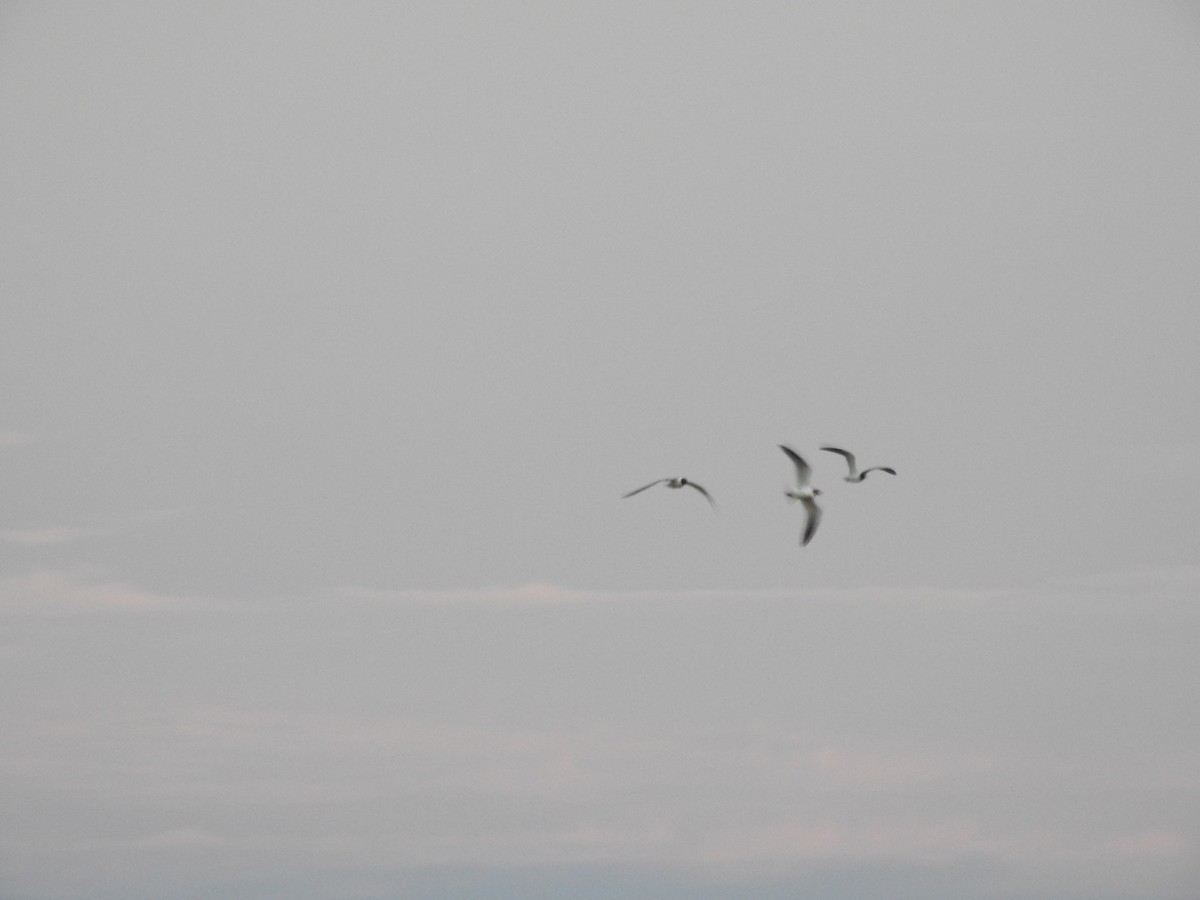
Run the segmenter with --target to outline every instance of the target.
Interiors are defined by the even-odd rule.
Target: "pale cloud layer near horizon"
[[[1200,14],[1189,4],[143,4],[8,4],[0,14],[0,375],[0,597],[3,706],[0,893],[18,898],[311,896],[848,897],[1058,898],[1191,900],[1200,884],[1200,734],[1195,719],[1200,472],[1200,302]],[[791,473],[779,442],[811,456],[826,513],[815,541],[799,549],[800,512],[780,497]],[[846,486],[828,442],[901,473]],[[696,478],[718,498],[719,515],[691,491],[622,492],[673,474]]]
[[[792,896],[1185,898],[1199,876],[1195,694],[1200,615],[1194,600],[1200,570],[1132,576],[1123,583],[1064,583],[1037,590],[852,589],[618,593],[567,591],[539,585],[494,592],[337,591],[252,604],[157,596],[116,583],[86,584],[44,574],[0,583],[5,667],[23,677],[6,705],[18,728],[5,738],[7,897],[471,896],[778,897]]]

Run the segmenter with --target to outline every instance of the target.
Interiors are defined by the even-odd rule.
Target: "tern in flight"
[[[715,502],[711,496],[705,488],[698,484],[685,478],[663,478],[632,491],[622,496],[622,499],[630,497],[661,483],[665,483],[668,488],[677,489],[685,487],[692,487],[704,496],[715,511],[716,507]]]
[[[821,450],[842,455],[847,461],[850,473],[842,479],[847,482],[856,483],[862,482],[870,471],[883,471],[893,475],[897,474],[893,468],[880,466],[866,469],[860,472],[857,470],[856,459],[852,453],[843,449],[824,445]]]
[[[807,545],[814,535],[821,517],[821,510],[813,498],[823,492],[810,486],[811,468],[804,459],[785,445],[779,445],[781,450],[790,458],[795,465],[798,490],[785,490],[785,496],[792,500],[798,500],[804,505],[807,515],[807,520],[800,542],[801,546]]]

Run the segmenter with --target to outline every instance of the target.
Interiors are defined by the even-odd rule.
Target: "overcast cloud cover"
[[[927,900],[1192,900],[1200,894],[1200,353],[1200,11],[1188,3],[158,3],[16,4],[0,8],[0,897],[14,900],[196,898],[907,898]],[[792,474],[779,442],[810,457],[826,514],[812,544],[798,547],[802,511],[781,496]],[[848,486],[829,442],[900,472]],[[720,514],[689,490],[620,495],[653,479],[680,474],[708,487]]]

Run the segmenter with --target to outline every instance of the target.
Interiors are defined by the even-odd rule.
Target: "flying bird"
[[[784,495],[791,500],[798,500],[804,505],[807,515],[805,527],[800,540],[801,547],[807,545],[814,535],[820,520],[822,511],[815,501],[814,496],[822,494],[821,490],[810,486],[811,468],[804,459],[785,445],[779,445],[780,449],[791,459],[795,466],[798,490],[794,491],[786,490]]]
[[[626,494],[622,495],[622,499],[630,497],[661,483],[665,483],[668,488],[677,489],[685,487],[692,487],[704,496],[713,508],[717,508],[715,502],[709,493],[705,488],[698,484],[685,478],[663,478],[650,483]]]
[[[880,466],[866,469],[860,472],[857,470],[856,459],[852,453],[843,449],[829,446],[820,447],[821,450],[842,455],[847,461],[850,473],[842,479],[847,482],[856,483],[862,482],[870,471],[883,471],[893,475],[897,474],[893,468]]]

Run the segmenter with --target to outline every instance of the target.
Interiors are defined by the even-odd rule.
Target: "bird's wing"
[[[894,476],[898,473],[892,468],[888,467],[872,467],[865,470],[861,473],[862,478],[865,478],[868,473],[872,471],[884,471]]]
[[[821,517],[821,509],[812,498],[802,498],[802,502],[807,512],[807,519],[804,531],[801,540],[801,546],[807,545],[815,534]]]
[[[658,484],[659,484],[670,479],[659,479],[626,494],[622,495],[622,499],[630,497]]]
[[[715,510],[716,504],[712,497],[707,490],[700,485],[692,481],[688,481],[687,484],[700,492],[708,501],[713,507]]]
[[[784,445],[779,445],[781,450],[791,459],[794,464],[796,469],[798,485],[802,488],[808,486],[811,475],[811,469],[804,459],[788,447]]]
[[[838,454],[844,457],[847,461],[849,468],[849,477],[856,477],[856,457],[851,453],[843,449],[828,446],[820,447],[821,450]]]

